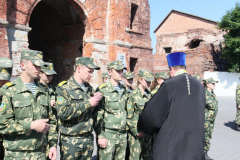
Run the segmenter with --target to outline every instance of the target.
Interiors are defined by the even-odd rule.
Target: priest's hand
[[[142,137],[145,136],[144,132],[139,132],[137,135],[138,137]]]
[[[106,148],[107,147],[107,143],[108,143],[106,138],[100,138],[99,140],[98,138],[98,143],[101,148]]]
[[[240,109],[240,106],[237,107]]]

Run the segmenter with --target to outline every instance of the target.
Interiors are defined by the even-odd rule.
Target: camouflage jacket
[[[56,102],[56,95],[57,95],[55,86],[54,86],[50,84],[49,85],[49,89],[48,86],[45,85],[39,82],[38,83],[41,88],[42,86],[42,88],[47,90],[50,98],[50,99],[49,103],[51,100],[55,100]]]
[[[145,103],[151,98],[151,94],[150,91],[146,90],[147,95],[142,93],[138,86],[129,96],[127,103],[127,124],[131,132],[136,136],[140,132],[137,128],[137,124],[139,117],[140,114],[144,108]]]
[[[236,101],[238,107],[240,104],[240,85],[238,85],[236,89]]]
[[[156,86],[151,92],[151,96],[153,96],[159,89],[160,88]]]
[[[214,121],[218,112],[218,102],[216,98],[216,95],[214,93],[210,93],[206,88],[205,94],[206,96],[206,100],[205,115],[205,120],[208,121]]]
[[[1,89],[1,93],[3,94],[2,101],[3,110],[1,110],[0,115],[0,131],[3,135],[4,147],[9,150],[16,151],[14,150],[26,151],[39,149],[49,144],[51,148],[52,146],[56,146],[57,142],[58,135],[56,131],[56,117],[52,114],[52,108],[49,104],[49,99],[48,92],[44,91],[36,82],[36,93],[34,97],[31,92],[24,84],[20,76],[14,82],[10,83],[6,83]],[[48,134],[44,134],[31,129],[31,122],[38,119],[48,119],[51,126]]]
[[[125,131],[126,129],[126,115],[127,117],[126,108],[126,102],[127,98],[126,89],[121,83],[120,85],[121,91],[122,93],[120,98],[118,92],[113,86],[109,80],[108,82],[103,84],[99,88],[96,92],[100,91],[102,93],[103,97],[101,101],[99,103],[97,107],[96,105],[94,112],[97,117],[96,119],[97,129],[95,130],[98,136],[98,138],[108,138],[104,136],[105,129],[108,129],[118,131]]]
[[[126,92],[127,96],[128,97],[133,90],[132,86],[130,91],[126,85],[123,86],[126,88]]]
[[[84,134],[90,132],[92,132],[93,128],[93,114],[92,116],[93,107],[91,107],[89,100],[88,100],[94,92],[94,90],[90,84],[86,83],[85,84],[87,90],[87,94],[84,91],[76,81],[74,77],[73,76],[67,81],[60,82],[56,89],[57,93],[57,97],[58,119],[58,127],[61,134],[73,136],[74,135],[79,135]]]

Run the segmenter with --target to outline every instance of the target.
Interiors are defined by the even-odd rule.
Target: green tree
[[[222,58],[228,61],[228,70],[231,72],[240,72],[240,4],[238,3],[236,3],[235,7],[229,11],[228,11],[225,13],[227,14],[222,17],[220,22],[218,22],[218,28],[225,32],[223,45],[222,49],[222,53],[221,58]]]

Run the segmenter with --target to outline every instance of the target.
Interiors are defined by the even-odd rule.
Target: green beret
[[[0,80],[9,80],[11,76],[13,63],[11,59],[4,57],[2,58],[0,58]]]
[[[41,66],[44,65],[43,58],[43,53],[40,51],[25,49],[24,48],[21,52],[21,59],[26,59],[31,61],[31,62],[37,66]]]
[[[218,81],[217,81],[212,78],[208,78],[208,79],[203,80],[205,84],[212,83],[218,83]]]
[[[154,80],[153,73],[150,71],[145,70],[141,69],[140,68],[138,75],[139,77],[143,78],[147,81],[150,82]]]
[[[111,69],[119,70],[124,69],[126,69],[126,67],[124,67],[121,61],[117,60],[117,61],[110,62],[108,65],[108,70]]]
[[[155,73],[155,78],[169,79],[169,76],[167,72],[157,72],[159,73]]]
[[[45,62],[45,64],[41,67],[41,71],[45,73],[46,75],[50,75],[57,74],[54,70],[53,67],[53,63]]]
[[[94,59],[89,57],[77,57],[75,61],[75,65],[77,66],[80,65],[84,65],[90,68],[97,69],[95,70],[100,70],[100,67],[94,64]]]
[[[126,72],[124,73],[123,74],[123,78],[128,79],[133,79],[134,77],[133,72]]]

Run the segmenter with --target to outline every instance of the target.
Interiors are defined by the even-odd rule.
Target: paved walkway
[[[217,160],[240,160],[240,132],[235,131],[235,124],[236,110],[236,106],[235,97],[217,97],[219,104],[219,109],[215,124],[215,126],[212,137],[210,150],[209,151],[209,155],[212,159]]]

